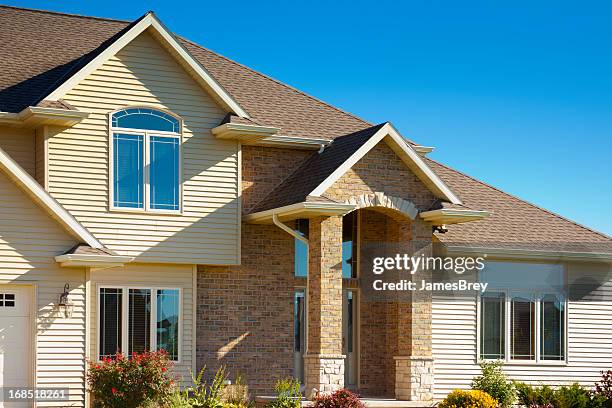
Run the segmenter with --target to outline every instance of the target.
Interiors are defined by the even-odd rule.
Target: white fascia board
[[[322,195],[326,190],[370,151],[379,142],[386,137],[391,137],[397,146],[404,152],[414,165],[416,165],[426,179],[430,181],[436,188],[438,196],[454,204],[461,204],[460,200],[450,189],[429,167],[422,159],[420,155],[406,142],[390,123],[386,123],[381,129],[364,144],[316,188],[308,195],[317,197]]]
[[[177,40],[157,18],[153,13],[150,12],[142,19],[91,61],[72,76],[47,96],[43,99],[55,101],[61,98],[72,89],[86,77],[104,64],[107,60],[118,52],[148,28],[153,28],[167,43],[206,84],[214,94],[216,94],[229,110],[239,116],[247,118],[250,117],[246,112],[221,86],[208,72]]]
[[[280,131],[280,128],[254,125],[230,123],[226,123],[216,127],[211,130],[214,135],[219,138],[235,138],[239,139],[241,135],[257,136],[263,138],[274,135]]]
[[[434,210],[422,212],[418,215],[425,221],[434,222],[438,221],[444,224],[449,224],[473,221],[485,218],[489,216],[491,212],[479,210],[455,209],[437,209],[439,210]]]
[[[271,221],[273,216],[287,216],[304,211],[308,211],[319,212],[323,215],[343,215],[355,209],[357,207],[353,204],[335,203],[324,203],[303,202],[285,206],[250,214],[244,217],[246,222],[253,222],[267,220]]]
[[[552,261],[599,262],[603,261],[612,263],[612,253],[590,252],[559,251],[543,250],[516,249],[512,248],[478,247],[471,247],[447,245],[443,243],[447,253],[454,255],[461,255],[486,254],[487,259],[499,259]]]
[[[50,214],[55,218],[76,237],[80,238],[85,243],[94,248],[103,248],[102,244],[54,199],[41,187],[39,183],[35,180],[2,149],[0,147],[0,168],[6,172],[8,176]]]
[[[110,267],[121,266],[134,260],[134,257],[130,257],[113,255],[104,255],[82,254],[66,254],[62,255],[55,256],[55,261],[59,263],[63,267],[82,267],[87,266],[91,267],[100,266]]]
[[[35,106],[31,106],[22,110],[19,114],[19,118],[23,120],[28,118],[29,116],[38,115],[50,117],[70,118],[79,119],[86,118],[89,114],[89,112],[74,110],[51,108],[41,107]]]
[[[304,138],[289,136],[285,136],[273,135],[260,140],[257,144],[260,145],[270,146],[299,148],[301,149],[318,150],[330,144],[332,140],[317,138]]]

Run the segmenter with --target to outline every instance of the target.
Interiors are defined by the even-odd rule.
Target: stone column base
[[[304,373],[306,397],[310,399],[315,393],[326,393],[335,391],[344,387],[344,377],[345,355],[306,354],[304,357]]]
[[[399,400],[420,401],[431,401],[433,398],[433,384],[434,376],[433,357],[405,356],[394,356],[396,364],[395,397]]]

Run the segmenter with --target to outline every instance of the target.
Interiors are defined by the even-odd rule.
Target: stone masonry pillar
[[[398,333],[397,354],[395,358],[395,395],[398,400],[423,401],[433,400],[433,380],[432,331],[432,301],[430,292],[418,291],[412,291],[409,300],[403,298],[398,305]],[[430,226],[417,218],[414,222],[400,226],[400,251],[415,256],[432,256],[432,234]],[[421,279],[430,281],[432,277],[431,271],[419,270],[412,277],[420,288]]]
[[[323,392],[330,392],[344,387],[344,367],[345,357],[342,353],[342,218],[338,216],[310,218],[309,226],[309,245],[308,314],[308,342],[304,361],[306,396],[310,398],[314,391]]]

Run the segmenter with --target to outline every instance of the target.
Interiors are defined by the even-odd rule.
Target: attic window
[[[157,212],[179,212],[181,203],[181,159],[180,155],[181,135],[180,121],[168,113],[148,108],[129,108],[113,113],[111,117],[111,209],[120,209],[141,210]]]

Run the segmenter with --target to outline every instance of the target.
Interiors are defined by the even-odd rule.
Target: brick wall
[[[383,192],[387,195],[402,198],[410,201],[420,209],[428,209],[436,199],[424,184],[408,169],[404,163],[385,142],[381,141],[329,188],[323,195],[328,198],[339,201],[343,201],[351,197],[378,192]]]
[[[256,225],[243,223],[241,232],[242,250],[242,265],[232,267],[198,266],[197,355],[198,370],[205,365],[209,377],[221,364],[226,365],[232,376],[241,375],[254,394],[271,393],[276,379],[293,377],[293,297],[296,286],[305,286],[305,279],[294,278],[294,240],[287,233],[272,225]],[[244,213],[263,198],[298,166],[312,151],[271,148],[267,147],[242,146],[242,200]]]
[[[276,380],[293,376],[293,289],[300,280],[293,277],[294,240],[285,232],[274,226],[242,224],[242,266],[232,267],[198,266],[197,353],[198,369],[206,365],[208,376],[212,375],[219,365],[226,365],[232,376],[241,375],[255,394],[270,393]]]
[[[301,165],[305,159],[316,153],[311,150],[303,150],[276,148],[257,146],[242,146],[242,203],[243,213],[246,214],[258,203],[264,198],[287,177]]]
[[[197,359],[199,369],[205,365],[210,376],[220,364],[225,364],[233,375],[241,375],[254,394],[270,394],[276,379],[293,376],[293,296],[296,286],[305,286],[305,279],[294,278],[294,239],[276,226],[242,224],[242,265],[233,267],[198,266],[198,326]],[[395,364],[393,360],[398,345],[398,308],[395,302],[365,302],[361,295],[360,325],[360,392],[370,395],[393,396]],[[342,201],[352,196],[377,192],[410,200],[420,208],[428,208],[434,200],[433,196],[385,143],[381,142],[327,191],[324,196]],[[242,151],[243,197],[243,213],[247,212],[313,153],[308,151],[245,146]],[[397,242],[401,222],[407,222],[391,210],[362,210],[361,242]],[[431,228],[419,220],[410,224],[410,235],[420,239],[431,239]],[[330,349],[337,349],[337,343],[327,345]],[[389,251],[395,253],[397,247],[390,247]],[[362,257],[360,263],[366,263],[367,259]]]

